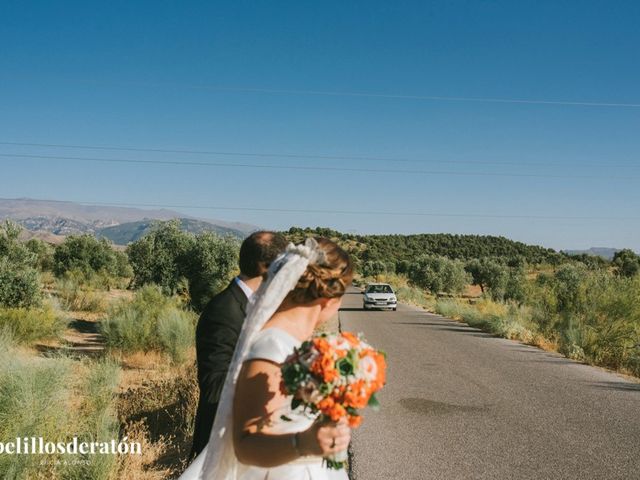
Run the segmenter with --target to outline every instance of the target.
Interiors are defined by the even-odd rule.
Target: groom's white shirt
[[[251,299],[254,293],[254,291],[243,282],[239,277],[235,277],[235,279],[234,279],[236,283],[241,289],[244,293],[246,295],[247,299]]]

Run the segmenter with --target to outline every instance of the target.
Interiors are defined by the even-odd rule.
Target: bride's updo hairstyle
[[[288,295],[288,300],[294,304],[305,304],[310,303],[319,298],[336,298],[344,295],[353,278],[353,264],[348,254],[334,242],[324,237],[314,237],[321,251],[317,262],[310,263],[300,278],[296,286]]]

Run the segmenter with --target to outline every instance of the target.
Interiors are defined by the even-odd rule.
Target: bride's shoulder
[[[262,330],[256,334],[256,336],[252,343],[248,354],[245,360],[252,360],[259,359],[268,360],[277,363],[283,363],[286,358],[292,353],[294,349],[300,345],[300,341],[284,330],[275,327],[271,327]]]

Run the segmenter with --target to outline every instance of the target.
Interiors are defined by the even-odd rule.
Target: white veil
[[[310,238],[302,245],[289,244],[285,252],[271,264],[266,278],[252,298],[247,310],[247,316],[243,325],[225,381],[209,441],[205,449],[179,478],[179,480],[236,480],[241,465],[236,458],[233,445],[232,429],[233,398],[237,379],[254,337],[277,310],[287,295],[295,286],[309,264],[320,260],[324,252],[318,248],[317,242]]]

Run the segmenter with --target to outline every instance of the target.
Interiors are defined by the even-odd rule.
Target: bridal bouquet
[[[384,386],[386,365],[384,353],[375,349],[369,345],[358,335],[346,332],[335,334],[321,334],[305,342],[290,355],[282,365],[282,392],[293,397],[291,406],[293,410],[303,407],[308,412],[336,422],[345,417],[352,428],[359,426],[362,419],[360,410],[367,406],[378,407],[378,402],[374,394]],[[325,460],[329,468],[340,469],[345,467],[347,456],[346,451]]]

